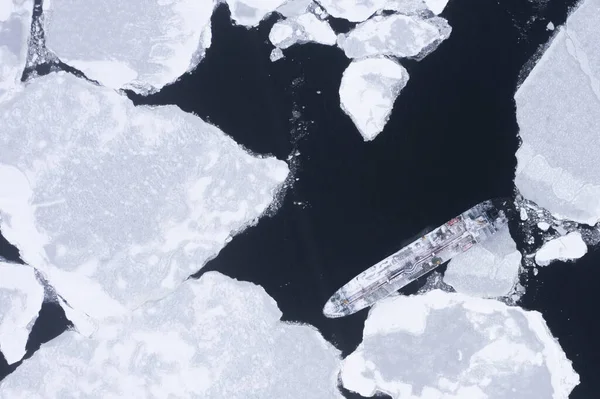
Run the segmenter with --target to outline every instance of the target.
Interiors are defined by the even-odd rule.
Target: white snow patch
[[[384,7],[388,0],[319,0],[319,2],[329,14],[333,16],[333,17],[345,19],[352,22],[361,22],[366,20]]]
[[[172,294],[160,301],[147,303],[123,320],[106,320],[91,338],[85,338],[69,330],[43,346],[14,372],[0,382],[0,398],[12,399],[27,398],[103,397],[150,398],[342,398],[336,387],[340,353],[311,326],[290,324],[279,321],[282,315],[275,302],[261,287],[231,279],[216,272],[208,272],[199,279],[186,281]]]
[[[344,387],[367,397],[381,392],[396,398],[446,399],[518,397],[535,399],[542,398],[565,399],[579,382],[579,377],[557,342],[552,336],[540,313],[507,306],[499,301],[471,297],[461,294],[433,290],[423,295],[390,297],[376,304],[371,310],[365,324],[363,341],[356,350],[343,361],[341,376]],[[404,318],[396,316],[399,311]]]
[[[600,170],[597,166],[597,155],[600,151],[600,136],[597,131],[600,118],[600,48],[598,44],[597,28],[600,24],[600,0],[585,0],[579,8],[571,14],[565,25],[559,29],[551,44],[515,95],[517,107],[517,118],[523,143],[517,152],[518,162],[515,183],[521,194],[526,198],[549,210],[555,216],[593,225],[600,221]]]
[[[21,251],[22,259],[42,272],[45,278],[73,309],[98,319],[119,315],[138,307],[147,301],[164,297],[218,253],[234,235],[257,221],[271,203],[288,175],[289,169],[285,163],[270,157],[256,157],[249,154],[217,128],[174,106],[150,107],[134,107],[130,100],[110,89],[100,87],[64,73],[37,78],[0,110],[3,128],[0,134],[0,227],[5,237]]]
[[[200,62],[211,41],[210,19],[217,0],[185,0],[173,1],[153,0],[147,1],[131,0],[127,1],[107,0],[100,2],[87,2],[75,0],[44,2],[46,45],[64,62],[82,70],[91,78],[108,87],[116,89],[126,88],[144,94],[156,91],[173,82]]]
[[[350,117],[363,137],[365,141],[373,140],[384,128],[391,113],[395,100],[401,91],[406,85],[409,79],[408,72],[399,64],[388,58],[379,57],[353,61],[343,73],[339,92],[341,107]]]
[[[28,47],[28,41],[30,34],[33,5],[33,0],[0,0],[0,102],[7,100],[9,98],[22,87],[20,80],[26,63]]]
[[[23,265],[0,262],[0,349],[9,365],[22,359],[26,352],[25,348],[31,330],[41,308],[44,297],[44,288],[37,279],[33,268]]]
[[[559,237],[546,242],[537,252],[535,256],[535,262],[541,266],[545,266],[556,260],[564,261],[578,259],[587,253],[587,247],[579,232],[571,232],[565,236]]]
[[[300,16],[287,19],[274,24],[269,35],[269,38],[272,44],[279,48],[284,49],[288,48],[294,44],[312,42],[328,45],[335,45],[337,40],[337,36],[327,22],[319,19],[311,13],[307,13]]]
[[[225,0],[229,7],[231,14],[231,18],[236,22],[234,23],[248,27],[255,27],[269,14],[273,12],[285,3],[285,0]]]
[[[510,295],[518,279],[519,266],[522,258],[521,253],[517,250],[516,245],[511,236],[508,227],[504,227],[489,239],[456,256],[450,261],[443,279],[445,283],[449,284],[458,292],[469,295],[489,298],[506,296]]]
[[[359,58],[382,55],[388,55],[401,58],[423,56],[432,51],[444,40],[450,36],[451,28],[443,18],[437,17],[425,19],[419,16],[391,15],[389,16],[376,16],[359,25],[347,34],[338,36],[338,44],[343,50],[348,58]]]

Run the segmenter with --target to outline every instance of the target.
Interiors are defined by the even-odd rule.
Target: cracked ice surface
[[[274,24],[269,35],[269,38],[272,44],[279,48],[284,49],[288,48],[294,44],[301,43],[313,42],[326,45],[335,45],[337,40],[336,34],[327,22],[319,19],[311,13],[306,13],[297,17],[292,17]]]
[[[223,0],[227,3],[231,13],[231,17],[235,22],[236,24],[243,25],[247,27],[254,27],[258,25],[262,19],[285,3],[285,0]]]
[[[320,5],[333,17],[345,19],[352,22],[361,22],[366,20],[378,11],[383,9],[388,0],[319,0]]]
[[[33,6],[33,0],[2,0],[0,3],[0,102],[8,98],[20,85],[20,80],[26,63],[28,47],[28,41],[31,25]]]
[[[44,273],[45,277],[70,306],[94,318],[114,316],[166,295],[218,253],[232,236],[257,220],[268,208],[288,174],[287,164],[273,158],[251,156],[217,128],[174,106],[134,107],[130,100],[110,89],[97,86],[68,74],[60,73],[38,78],[0,110],[3,127],[0,136],[0,187],[11,187],[0,191],[0,228],[7,239],[20,249],[23,260]]]
[[[443,279],[445,283],[450,285],[458,292],[469,295],[489,298],[509,295],[518,279],[518,274],[522,256],[511,236],[508,227],[504,227],[489,239],[458,255],[450,261]]]
[[[136,310],[125,320],[107,320],[90,340],[69,331],[46,344],[14,372],[0,382],[0,398],[14,399],[82,397],[91,398],[119,397],[136,398],[196,397],[209,398],[342,398],[335,388],[339,369],[339,351],[322,338],[317,330],[310,326],[288,324],[280,321],[282,314],[275,302],[262,288],[253,284],[234,280],[215,272],[208,272],[198,280],[188,280],[171,295],[160,301],[148,303]]]
[[[361,24],[347,34],[338,36],[338,44],[343,50],[348,58],[359,58],[382,55],[389,55],[401,58],[423,56],[433,51],[444,40],[450,36],[451,28],[445,19],[438,17],[424,19],[418,16],[392,15],[390,16],[376,16]]]
[[[557,342],[551,335],[540,313],[507,306],[499,301],[470,297],[465,295],[434,290],[423,295],[391,297],[375,305],[370,312],[363,333],[363,341],[356,350],[343,361],[341,378],[344,386],[364,396],[372,396],[378,391],[386,393],[395,398],[427,399],[432,398],[456,399],[515,398],[540,398],[567,399],[570,392],[579,382],[579,378]]]
[[[517,105],[517,118],[523,143],[517,152],[518,165],[515,180],[516,186],[524,197],[551,211],[555,216],[593,225],[600,219],[600,170],[597,166],[597,155],[600,151],[600,136],[597,131],[600,118],[600,49],[598,43],[597,27],[600,23],[600,0],[586,0],[568,19],[565,27],[560,28],[552,43],[517,92],[515,98]]]
[[[383,129],[391,113],[395,100],[409,80],[408,72],[400,65],[394,61],[386,58],[369,58],[352,62],[344,72],[342,78],[339,92],[341,106],[345,113],[349,115],[366,142],[373,140]]]
[[[559,260],[563,261],[579,259],[587,253],[587,247],[579,232],[572,232],[564,236],[553,239],[543,244],[543,246],[536,252],[535,261],[538,265],[545,266],[555,260]]]
[[[44,3],[46,46],[64,62],[84,72],[87,77],[115,89],[126,88],[144,94],[156,91],[171,83],[198,64],[211,42],[210,19],[216,0],[140,1],[103,0],[99,1],[59,0]]]
[[[0,262],[0,350],[9,364],[19,361],[25,354],[25,349],[29,334],[41,308],[44,297],[44,288],[37,279],[33,268],[23,265]]]

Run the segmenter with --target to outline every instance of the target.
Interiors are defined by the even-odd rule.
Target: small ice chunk
[[[376,304],[371,310],[365,324],[362,344],[342,362],[341,378],[344,387],[365,396],[372,396],[379,392],[398,398],[505,398],[536,399],[540,398],[567,399],[570,393],[579,382],[579,377],[557,342],[552,336],[540,313],[507,306],[499,301],[471,297],[461,294],[433,290],[423,295],[390,297]]]
[[[328,45],[335,45],[337,38],[335,33],[330,26],[327,21],[323,21],[319,19],[314,15],[309,12],[298,17],[289,18],[274,24],[269,35],[269,38],[272,44],[279,48],[284,49],[288,48],[294,44],[312,42]]]
[[[600,136],[597,131],[600,118],[600,51],[597,28],[600,24],[600,9],[598,0],[585,0],[569,17],[566,24],[559,29],[551,44],[516,93],[517,116],[522,144],[517,153],[517,167],[515,183],[523,197],[550,211],[554,216],[592,225],[600,221],[600,170],[597,166],[597,155],[600,151]]]
[[[231,17],[235,22],[236,24],[248,27],[255,27],[269,14],[273,12],[285,3],[285,0],[225,0],[229,7],[231,13]]]
[[[288,0],[275,10],[286,18],[297,17],[306,13],[307,13],[313,4],[313,0]]]
[[[338,18],[345,19],[352,22],[361,22],[366,20],[384,7],[388,0],[319,0],[319,2],[324,9],[332,16]]]
[[[587,253],[587,247],[579,232],[572,232],[568,234],[551,240],[545,243],[537,252],[535,256],[535,262],[541,266],[545,266],[556,260],[566,261],[578,259]]]
[[[443,279],[445,283],[450,285],[458,292],[469,295],[490,298],[508,296],[518,280],[518,273],[522,257],[515,244],[510,234],[508,227],[504,227],[489,239],[456,256],[449,262],[448,267]]]
[[[545,222],[540,222],[536,225],[543,231],[547,231],[549,229],[550,225],[549,223]]]
[[[216,255],[233,236],[256,222],[267,210],[290,172],[286,163],[270,157],[257,157],[250,154],[217,128],[174,106],[135,107],[130,100],[111,89],[95,85],[70,74],[60,73],[37,78],[0,110],[3,128],[0,132],[0,227],[6,239],[18,248],[24,261],[40,270],[59,295],[74,309],[96,319],[120,315],[149,301],[164,297]]]
[[[546,26],[547,30],[553,31],[555,28],[555,27],[553,23],[554,22],[549,21],[551,22],[548,22],[547,27]]]
[[[104,0],[100,2],[71,0],[43,1],[44,7],[46,46],[64,62],[82,71],[88,77],[114,89],[126,88],[144,94],[156,91],[176,80],[199,63],[211,42],[211,30],[210,19],[216,4],[215,0],[144,1],[134,0]]]
[[[31,27],[31,23],[33,7],[33,0],[4,0],[0,2],[0,102],[4,101],[12,95],[21,85],[20,80],[26,63],[28,47],[28,40]]]
[[[520,210],[520,218],[522,221],[526,221],[528,219],[528,215],[526,210],[523,206]]]
[[[359,25],[347,34],[338,36],[338,44],[343,50],[348,58],[360,58],[381,55],[389,55],[402,58],[411,57],[421,57],[431,52],[444,40],[450,36],[451,28],[445,19],[438,17],[424,19],[418,16],[392,15],[388,16],[376,16]]]
[[[274,300],[260,287],[250,283],[237,281],[216,272],[208,272],[198,280],[188,280],[169,296],[160,301],[146,303],[124,320],[107,320],[89,340],[70,330],[44,345],[15,371],[0,382],[0,399],[31,398],[57,399],[79,397],[168,398],[324,398],[343,399],[337,389],[337,378],[341,353],[325,340],[313,326],[290,324],[280,321],[282,314]]]
[[[395,101],[400,92],[406,85],[409,79],[407,70],[393,60],[381,57],[353,61],[343,73],[339,92],[341,108],[352,120],[363,137],[365,141],[373,140],[384,128],[390,115]]]
[[[274,48],[271,53],[270,56],[270,60],[273,62],[277,61],[285,57],[281,49],[279,48]]]
[[[44,297],[44,288],[37,279],[33,268],[23,265],[0,262],[0,349],[9,365],[22,359],[26,352],[25,348],[31,330],[41,308]]]

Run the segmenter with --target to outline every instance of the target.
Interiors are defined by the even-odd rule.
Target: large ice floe
[[[565,261],[579,259],[587,253],[587,247],[579,232],[571,232],[563,236],[548,241],[535,253],[535,262],[541,266],[545,266],[556,260]]]
[[[396,15],[386,16],[376,16],[361,24],[345,35],[339,35],[338,44],[344,51],[348,58],[360,58],[383,55],[388,55],[400,58],[415,57],[421,57],[433,51],[444,40],[450,36],[451,29],[446,20],[439,17],[434,17],[425,19],[419,16]]]
[[[174,106],[134,107],[130,100],[111,89],[100,87],[66,73],[58,73],[36,79],[0,109],[3,128],[0,132],[0,185],[0,227],[4,236],[19,249],[23,260],[41,271],[60,296],[72,307],[97,319],[123,314],[149,300],[158,299],[169,293],[220,251],[232,236],[256,221],[269,208],[290,171],[284,162],[268,157],[257,157],[248,153],[217,128]]]
[[[449,263],[443,279],[445,283],[450,285],[458,292],[470,295],[489,298],[506,296],[510,295],[518,280],[519,269],[522,257],[515,244],[510,234],[508,227],[504,227],[493,236],[465,252],[454,257]]]
[[[517,153],[518,164],[515,181],[517,187],[524,197],[551,211],[555,216],[593,225],[600,219],[600,169],[597,164],[597,155],[600,151],[600,138],[598,127],[600,116],[600,51],[597,28],[600,24],[600,0],[584,0],[580,7],[569,17],[565,26],[559,29],[551,44],[516,93],[517,117],[523,142]]]
[[[81,397],[92,398],[126,397],[131,398],[280,398],[341,398],[336,386],[340,352],[331,345],[311,326],[289,324],[279,321],[282,315],[275,302],[261,288],[250,283],[236,281],[216,272],[208,272],[198,280],[188,280],[171,295],[160,301],[147,303],[124,320],[107,320],[90,339],[68,331],[46,344],[14,372],[0,382],[0,398],[17,399]]]
[[[100,2],[71,0],[44,1],[46,46],[64,62],[84,72],[87,77],[114,89],[125,88],[145,94],[159,90],[196,66],[211,43],[211,30],[210,19],[217,0],[137,1],[105,0]]]
[[[230,9],[231,17],[237,24],[249,27],[254,27],[258,25],[262,19],[266,17],[269,14],[273,12],[280,6],[284,4],[287,0],[221,0],[226,2]]]
[[[404,67],[392,60],[384,57],[379,57],[353,61],[343,74],[339,91],[341,106],[345,113],[349,115],[363,137],[365,141],[373,140],[383,129],[390,115],[395,101],[400,92],[406,85],[409,79],[408,74]]]
[[[377,391],[389,394],[394,398],[411,399],[484,399],[488,398],[535,399],[544,398],[565,399],[580,381],[571,364],[550,332],[540,313],[507,306],[499,301],[434,290],[423,295],[391,297],[375,305],[370,311],[363,333],[363,341],[356,350],[343,361],[341,377],[344,387],[365,396],[373,396]]]
[[[44,297],[44,288],[37,279],[33,268],[23,265],[0,262],[0,349],[9,365],[18,361],[25,355],[25,349],[29,334],[41,308]]]
[[[33,5],[33,0],[4,0],[0,2],[0,103],[13,93],[20,85],[20,81],[26,62],[27,57],[29,32],[31,28]]]

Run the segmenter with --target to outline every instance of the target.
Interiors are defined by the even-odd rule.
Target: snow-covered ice
[[[310,399],[341,398],[336,385],[340,359],[339,352],[311,326],[290,324],[279,321],[282,315],[275,302],[262,288],[253,284],[234,280],[215,272],[208,272],[198,280],[188,280],[171,295],[160,301],[147,303],[124,320],[106,320],[90,340],[68,331],[44,345],[15,371],[0,382],[0,398],[17,399],[81,397],[90,398],[124,397],[129,398],[303,398]]]
[[[342,362],[342,378],[343,386],[364,396],[373,396],[377,391],[386,393],[395,398],[427,399],[440,398],[448,399],[529,398],[567,399],[571,391],[579,382],[579,377],[557,342],[552,336],[540,313],[507,306],[499,301],[434,290],[423,295],[390,297],[375,305],[371,310],[365,324],[362,344]]]
[[[260,21],[285,3],[285,0],[224,0],[229,7],[231,14],[231,18],[236,22],[234,23],[248,27],[254,27],[258,25]]]
[[[234,235],[255,222],[268,209],[290,170],[284,162],[273,158],[252,156],[217,128],[174,106],[134,107],[130,100],[110,89],[95,85],[64,72],[35,79],[21,92],[6,103],[0,112],[3,128],[0,132],[0,227],[4,236],[21,251],[22,259],[39,270],[62,298],[75,309],[98,319],[120,314],[168,294],[219,252]]]
[[[217,0],[186,0],[170,1],[152,0],[148,1],[130,0],[126,1],[114,0],[92,1],[61,0],[57,1],[44,1],[46,45],[64,62],[84,72],[86,76],[114,89],[125,88],[144,94],[155,91],[176,80],[199,63],[211,42],[211,28],[210,19]]]
[[[366,142],[373,140],[384,128],[390,115],[395,101],[400,92],[406,85],[409,79],[408,71],[392,59],[381,57],[353,61],[343,73],[339,92],[340,96],[340,105],[344,112],[349,115]]]
[[[281,49],[285,49],[297,43],[301,43],[313,42],[326,45],[335,45],[337,41],[337,37],[335,33],[328,23],[319,19],[312,13],[306,13],[296,17],[289,18],[274,24],[269,35],[269,38],[272,44]]]
[[[345,35],[339,35],[338,44],[343,50],[348,58],[359,58],[382,55],[388,55],[402,58],[411,57],[422,57],[434,51],[441,42],[451,35],[451,28],[445,19],[438,17],[424,19],[418,16],[392,15],[388,16],[376,16],[361,24]]]
[[[563,261],[579,259],[587,253],[587,247],[579,232],[571,232],[566,235],[551,240],[543,244],[543,246],[535,253],[535,261],[538,265],[545,266],[556,260],[561,260]]]
[[[597,28],[600,24],[600,0],[585,0],[579,8],[569,17],[565,26],[559,28],[551,44],[516,93],[517,118],[523,143],[517,152],[518,165],[515,180],[516,186],[524,197],[551,211],[555,216],[593,225],[600,219],[600,169],[597,164],[597,155],[600,151],[600,136],[597,131],[600,118],[600,51]]]
[[[337,18],[345,19],[352,22],[361,22],[366,20],[378,11],[383,9],[388,0],[319,0],[319,2],[330,15]]]
[[[25,354],[25,349],[29,334],[41,308],[44,297],[44,288],[37,279],[33,268],[23,265],[0,262],[0,349],[9,365],[22,359]]]
[[[2,0],[0,3],[0,102],[9,97],[20,85],[20,80],[26,63],[28,47],[28,41],[31,25],[33,6],[33,0]]]
[[[508,227],[504,227],[489,239],[454,257],[449,263],[443,279],[445,283],[450,285],[458,292],[469,295],[489,298],[506,296],[510,294],[518,280],[518,274],[522,256],[511,236]]]

